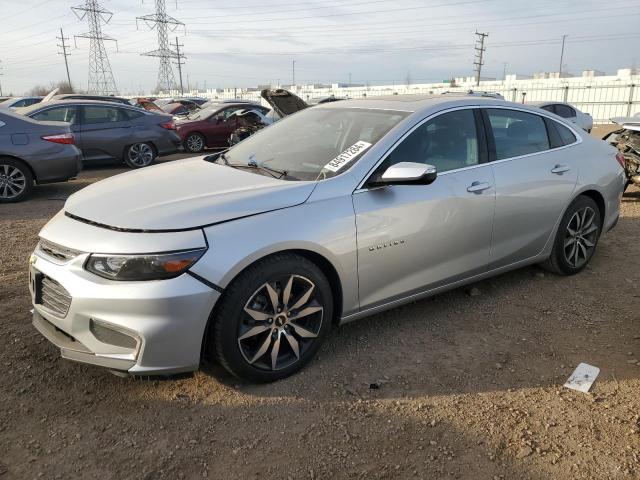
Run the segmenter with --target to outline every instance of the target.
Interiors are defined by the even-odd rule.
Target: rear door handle
[[[491,186],[488,182],[477,182],[477,181],[472,183],[468,188],[467,186],[467,191],[473,193],[479,193],[492,187]]]
[[[561,175],[566,172],[570,170],[570,167],[567,165],[557,165],[550,171],[555,174]]]

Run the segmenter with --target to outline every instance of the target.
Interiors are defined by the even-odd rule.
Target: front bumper
[[[69,262],[60,264],[38,251],[31,258],[29,286],[34,307],[33,324],[40,333],[60,349],[63,358],[101,366],[135,375],[165,375],[195,370],[199,367],[203,337],[210,313],[220,293],[187,274],[168,280],[140,282],[118,282],[106,280],[85,271],[82,266],[89,254],[81,254]],[[70,298],[66,314],[51,308],[52,304],[42,301],[37,279],[43,277],[51,281]],[[131,341],[121,342],[122,337]],[[100,335],[95,325],[100,327]]]

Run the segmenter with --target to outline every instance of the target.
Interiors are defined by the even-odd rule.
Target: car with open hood
[[[301,109],[223,152],[118,175],[84,188],[70,197],[60,212],[45,225],[30,262],[29,285],[34,306],[33,325],[69,359],[96,365],[127,375],[170,374],[198,369],[202,358],[213,357],[232,374],[251,381],[270,382],[295,373],[312,359],[335,326],[523,266],[538,263],[561,275],[573,275],[584,269],[594,255],[600,237],[616,225],[625,178],[617,150],[549,112],[519,104],[475,96],[450,97],[439,95],[347,100]],[[569,285],[560,278],[553,280],[561,290]]]

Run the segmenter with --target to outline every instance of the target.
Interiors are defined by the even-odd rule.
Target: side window
[[[555,107],[555,113],[561,117],[566,118],[571,118],[576,117],[576,113],[574,109],[566,105],[560,104],[556,104]]]
[[[479,158],[478,140],[473,110],[466,109],[443,114],[420,126],[400,143],[387,158],[383,164],[383,169],[400,162],[417,162],[435,166],[438,172],[443,172],[478,164]]]
[[[550,148],[549,140],[543,118],[537,115],[516,110],[500,109],[486,109],[494,136],[496,152],[496,159],[498,160],[544,151]]]
[[[555,113],[554,109],[554,105],[543,105],[545,106],[541,106],[540,108],[551,113]]]
[[[56,121],[72,123],[72,124],[76,123],[76,107],[65,106],[65,107],[52,108],[37,112],[30,116],[32,119],[40,121]]]
[[[571,130],[557,122],[554,122],[556,128],[560,136],[563,145],[569,145],[574,143],[578,140]]]
[[[83,122],[85,124],[96,124],[109,123],[121,121],[121,118],[118,111],[119,109],[111,107],[95,106],[83,106],[84,115]]]
[[[123,120],[133,120],[141,117],[145,114],[144,113],[131,110],[127,109],[119,109],[121,115]]]

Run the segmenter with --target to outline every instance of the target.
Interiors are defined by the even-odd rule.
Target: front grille
[[[61,246],[43,239],[41,239],[38,245],[38,250],[49,257],[56,260],[60,262],[67,262],[71,260],[80,254],[80,252],[72,249]]]
[[[71,302],[72,298],[68,292],[57,282],[49,277],[41,275],[36,296],[37,299],[42,306],[49,310],[57,316],[63,318],[67,315]]]

